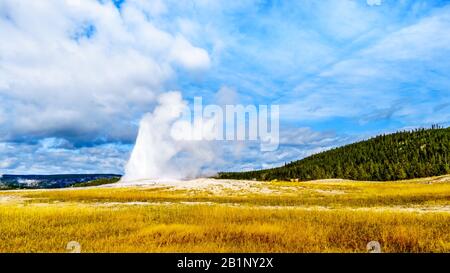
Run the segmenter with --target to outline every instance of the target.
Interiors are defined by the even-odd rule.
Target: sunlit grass
[[[221,192],[207,190],[174,190],[170,188],[97,188],[56,190],[6,191],[0,192],[0,252],[64,252],[68,241],[79,241],[83,252],[365,252],[367,242],[375,240],[381,242],[383,252],[450,252],[450,182],[438,182],[432,179],[422,179],[413,181],[373,183],[346,181],[325,181],[298,183],[279,182],[259,184],[264,193],[227,189]]]
[[[336,251],[355,252],[365,251],[367,241],[378,240],[386,252],[439,252],[450,251],[449,241],[450,215],[446,213],[407,213],[335,210],[329,211],[284,210],[240,207],[208,206],[202,205],[189,206],[184,205],[167,205],[163,206],[147,206],[121,207],[113,209],[97,207],[85,207],[69,206],[61,208],[51,207],[3,207],[0,211],[1,227],[0,252],[64,252],[67,242],[74,240],[80,242],[83,251],[90,252],[258,252],[332,252]]]
[[[348,182],[326,182],[284,183],[280,182],[267,185],[276,191],[272,193],[259,193],[249,192],[243,195],[241,191],[226,191],[216,194],[206,191],[173,190],[165,188],[148,189],[130,188],[109,188],[101,189],[95,188],[75,190],[30,191],[25,193],[19,192],[21,196],[31,198],[30,202],[39,202],[43,200],[67,202],[149,202],[202,202],[229,203],[247,205],[292,206],[331,206],[360,207],[383,206],[406,206],[432,204],[441,205],[450,203],[450,183],[437,183],[433,184],[417,183],[378,182],[372,183],[346,181]]]

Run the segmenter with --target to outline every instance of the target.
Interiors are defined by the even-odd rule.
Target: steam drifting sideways
[[[279,109],[278,105],[272,105],[270,121],[270,129],[268,125],[268,106],[259,105],[259,113],[255,106],[227,105],[225,115],[221,106],[213,105],[207,105],[203,111],[202,99],[197,96],[194,100],[194,115],[192,116],[188,103],[183,100],[180,92],[169,92],[159,95],[158,104],[152,113],[146,113],[141,120],[136,142],[128,162],[125,167],[125,174],[121,180],[123,183],[146,180],[153,181],[161,181],[191,179],[201,176],[212,175],[216,171],[210,166],[216,166],[221,159],[221,145],[217,145],[218,141],[225,143],[233,140],[240,141],[248,140],[256,142],[258,135],[261,142],[261,151],[272,151],[278,149],[279,135]],[[248,128],[246,128],[245,122],[248,117]]]
[[[188,108],[187,103],[182,100],[182,95],[178,92],[169,92],[161,95],[158,100],[159,104],[152,113],[146,113],[140,122],[140,126],[135,145],[125,169],[125,173],[122,182],[146,179],[166,180],[175,179],[176,180],[198,176],[202,165],[207,163],[214,159],[214,152],[208,147],[207,143],[195,142],[178,141],[172,137],[171,130],[174,124],[182,118],[182,113]]]

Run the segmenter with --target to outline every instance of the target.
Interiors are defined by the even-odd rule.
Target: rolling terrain
[[[383,252],[450,252],[450,175],[391,182],[375,182],[335,179],[304,182],[272,182],[202,179],[184,183],[146,183],[130,185],[120,183],[81,188],[0,191],[0,252],[66,252],[68,242],[75,241],[80,244],[82,252],[367,252],[366,246],[369,241],[379,241]]]

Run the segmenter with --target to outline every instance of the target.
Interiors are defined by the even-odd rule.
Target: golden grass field
[[[82,252],[366,252],[367,243],[374,240],[380,242],[383,252],[450,252],[450,176],[431,178],[392,182],[365,182],[334,180],[303,182],[235,182],[233,187],[211,187],[190,189],[173,187],[105,187],[52,190],[32,190],[0,191],[0,252],[65,252],[68,241],[80,242]]]

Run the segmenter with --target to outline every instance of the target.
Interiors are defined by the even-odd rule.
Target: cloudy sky
[[[300,1],[132,0],[0,0],[0,173],[122,173],[136,137],[139,121],[143,114],[153,110],[160,95],[173,90],[181,92],[184,99],[190,103],[195,96],[202,96],[205,103],[280,104],[281,145],[278,151],[262,153],[257,145],[224,146],[218,163],[210,168],[218,170],[239,170],[274,166],[327,149],[383,133],[438,124],[449,126],[450,117],[450,1],[424,0],[304,0]]]

